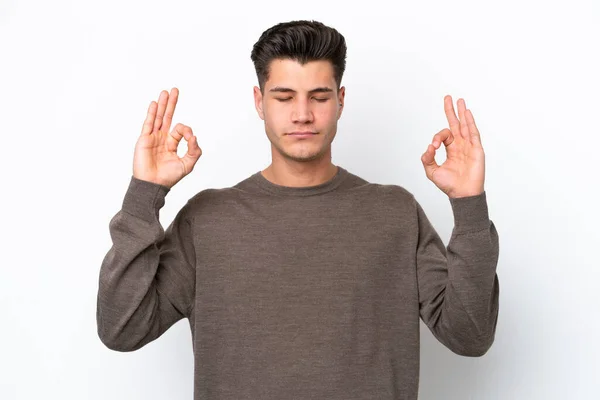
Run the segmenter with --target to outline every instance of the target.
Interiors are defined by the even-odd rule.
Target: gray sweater
[[[401,186],[370,183],[339,166],[337,175],[327,182],[313,187],[286,187],[273,184],[258,172],[230,188],[204,189],[188,200],[165,231],[159,221],[159,211],[170,188],[132,177],[120,211],[109,222],[112,245],[101,264],[97,302],[98,336],[109,349],[133,352],[162,335],[174,323],[187,317],[192,332],[194,359],[194,400],[293,400],[297,399],[360,400],[417,399],[419,378],[419,318],[423,320],[435,337],[452,351],[463,356],[482,356],[491,346],[494,339],[498,311],[498,280],[496,272],[499,251],[498,234],[489,216],[485,194],[449,200],[454,214],[454,227],[448,246],[444,245],[413,195]]]

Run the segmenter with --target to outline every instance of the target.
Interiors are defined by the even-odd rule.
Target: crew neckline
[[[348,175],[348,171],[340,166],[337,166],[337,171],[335,175],[327,181],[317,185],[300,187],[285,186],[273,183],[262,175],[261,171],[257,172],[250,177],[250,181],[254,182],[262,190],[275,194],[285,196],[308,196],[321,194],[329,192],[337,188]]]

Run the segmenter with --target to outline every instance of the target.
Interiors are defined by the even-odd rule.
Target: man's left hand
[[[481,194],[484,190],[485,166],[485,156],[481,141],[480,134],[477,128],[471,111],[467,109],[464,99],[459,98],[457,103],[460,120],[456,116],[451,96],[447,94],[444,98],[444,108],[450,129],[446,128],[436,134],[421,158],[427,177],[442,191],[452,198],[472,196]],[[441,165],[436,164],[435,153],[443,142],[447,154],[446,161]]]

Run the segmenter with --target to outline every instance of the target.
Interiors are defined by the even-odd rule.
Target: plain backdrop
[[[96,329],[96,300],[100,263],[111,246],[108,223],[120,208],[132,171],[133,150],[149,104],[163,90],[178,87],[181,94],[173,122],[191,125],[204,152],[194,171],[170,191],[160,217],[166,227],[188,199],[203,188],[231,186],[270,164],[270,146],[253,105],[252,88],[257,82],[250,56],[251,47],[265,29],[279,22],[313,18],[338,29],[347,39],[346,105],[333,146],[333,162],[372,182],[402,185],[416,196],[444,241],[448,240],[454,223],[448,198],[426,178],[420,159],[433,135],[448,125],[443,111],[443,95],[464,98],[479,127],[486,156],[486,187],[490,216],[500,235],[500,311],[495,345],[481,358],[461,357],[444,348],[422,324],[420,399],[600,399],[599,224],[598,127],[600,80],[600,3],[596,1],[428,1],[424,2],[270,1],[251,2],[6,0],[0,1],[1,232],[0,319],[0,399],[192,399],[193,358],[188,320],[181,320],[156,341],[133,353],[112,352],[99,341]],[[440,163],[446,158],[442,149],[436,157]]]

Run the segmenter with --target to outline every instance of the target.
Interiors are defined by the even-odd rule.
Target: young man
[[[260,86],[254,88],[255,105],[272,146],[272,164],[230,188],[201,190],[181,209],[165,232],[159,222],[159,212],[171,187],[192,171],[202,152],[190,127],[178,123],[169,133],[178,95],[177,89],[162,92],[157,103],[152,102],[135,149],[133,175],[121,209],[109,222],[113,245],[101,265],[97,312],[98,334],[107,347],[119,351],[135,351],[160,336],[179,319],[188,318],[192,332],[195,363],[195,400],[271,399],[387,400],[417,399],[419,371],[419,321],[421,317],[438,340],[459,355],[482,356],[494,341],[498,309],[498,234],[488,215],[484,183],[484,154],[474,118],[460,98],[457,118],[450,95],[444,99],[449,128],[436,133],[421,158],[427,177],[449,196],[455,224],[447,249],[412,194],[400,186],[370,183],[331,162],[331,147],[344,104],[345,88],[340,85],[345,66],[346,46],[342,34],[316,21],[296,21],[277,25],[265,31],[251,51]],[[434,153],[444,143],[448,160],[437,166]],[[175,150],[183,137],[188,143],[188,153],[180,159]]]

